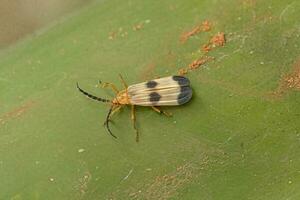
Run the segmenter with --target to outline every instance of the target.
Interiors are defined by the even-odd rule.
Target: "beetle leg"
[[[160,114],[164,114],[165,116],[170,117],[172,116],[172,113],[167,112],[159,109],[159,108],[152,106],[151,107],[152,109]]]
[[[117,95],[119,92],[119,91],[115,85],[111,83],[105,82],[101,82],[99,79],[99,82],[97,85],[98,88],[98,85],[102,88],[104,88],[111,87],[111,88]]]
[[[128,86],[123,78],[121,74],[119,74],[119,77],[122,83],[126,90],[128,87]]]
[[[136,142],[140,141],[139,140],[139,133],[136,126],[136,116],[135,109],[134,105],[131,105],[131,119],[133,123],[133,126],[135,130],[136,134]]]

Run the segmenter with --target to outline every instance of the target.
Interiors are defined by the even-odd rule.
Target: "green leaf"
[[[255,1],[250,0],[190,1],[169,0],[163,1],[97,1],[78,13],[19,43],[1,54],[0,65],[0,153],[0,199],[299,199],[300,135],[300,96],[297,75],[299,67],[300,3],[296,1],[281,1],[277,0]],[[178,70],[205,54],[200,49],[218,32],[225,32],[226,45],[214,48],[206,54],[215,59],[186,74],[191,82],[194,93],[193,99],[187,105],[162,108],[174,114],[172,118],[161,116],[146,107],[137,107],[137,121],[140,134],[140,143],[135,143],[135,134],[130,117],[130,108],[125,108],[114,116],[111,128],[118,139],[111,138],[103,125],[109,106],[84,98],[76,88],[76,81],[84,89],[100,97],[113,98],[113,91],[94,87],[100,81],[115,83],[119,89],[123,88],[117,76],[121,73],[129,85],[154,78],[177,74]],[[180,42],[180,36],[206,20],[212,23],[211,30],[191,36],[184,44]]]

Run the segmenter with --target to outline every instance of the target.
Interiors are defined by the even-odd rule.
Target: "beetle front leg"
[[[111,88],[115,93],[116,94],[120,93],[119,92],[119,91],[115,85],[111,83],[105,82],[101,82],[99,79],[99,82],[97,85],[98,88],[98,85],[102,88],[104,88],[111,87]]]
[[[127,83],[126,83],[121,74],[119,74],[119,77],[125,89],[129,88],[128,87]]]

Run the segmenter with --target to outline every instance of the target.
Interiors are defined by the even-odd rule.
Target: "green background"
[[[295,89],[280,91],[281,78],[292,72],[295,65],[299,65],[300,45],[300,3],[296,1],[267,0],[263,1],[246,0],[190,1],[169,0],[163,1],[113,1],[97,1],[4,51],[0,55],[0,199],[287,199],[300,199],[300,103],[300,93]],[[220,31],[226,34],[226,45],[208,53],[216,59],[188,74],[194,91],[193,99],[187,105],[164,108],[175,115],[170,119],[159,115],[148,108],[137,107],[137,122],[141,135],[139,144],[135,142],[135,135],[130,119],[130,109],[126,108],[114,116],[111,128],[118,139],[111,138],[102,125],[108,110],[108,105],[85,99],[74,86],[78,80],[82,88],[98,96],[112,98],[113,92],[94,87],[99,80],[116,83],[121,88],[118,73],[122,74],[127,82],[131,84],[155,78],[176,74],[178,70],[203,54],[198,50],[215,34]],[[205,20],[213,22],[212,30],[192,37],[184,44],[180,43],[180,36]],[[134,32],[133,27],[144,22],[142,29]],[[117,33],[113,40],[108,39],[111,32]]]

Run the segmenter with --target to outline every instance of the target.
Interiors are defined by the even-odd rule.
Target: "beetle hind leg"
[[[136,116],[135,109],[134,105],[131,105],[131,119],[133,123],[133,127],[134,127],[136,134],[136,142],[139,142],[139,134],[138,130],[136,126]]]
[[[159,108],[152,106],[151,107],[154,111],[160,113],[158,114],[163,114],[168,117],[171,117],[172,115],[173,114],[166,111],[160,110]]]

